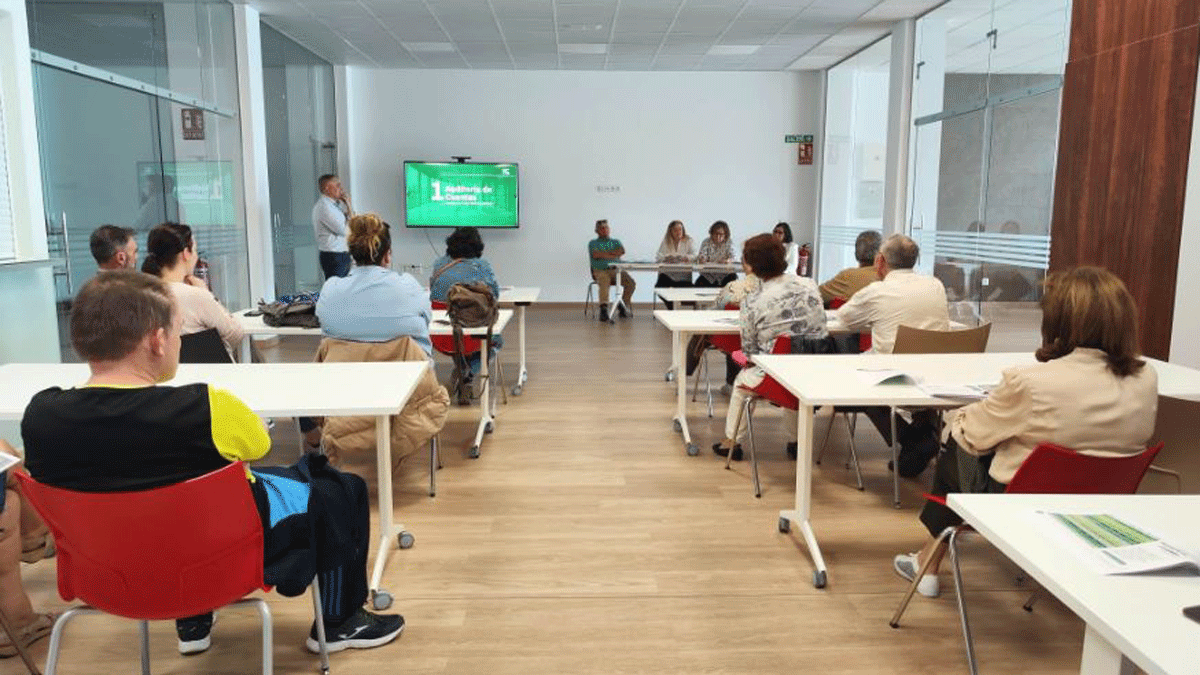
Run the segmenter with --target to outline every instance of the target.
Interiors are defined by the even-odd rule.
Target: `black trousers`
[[[348,252],[337,252],[319,251],[319,262],[326,280],[332,277],[344,277],[348,275],[352,262],[352,258]]]
[[[715,282],[710,279],[704,274],[698,275],[693,285],[699,287],[712,288],[710,287],[722,288],[727,284],[737,279],[737,274],[731,273],[724,276]]]
[[[952,437],[937,457],[934,476],[930,494],[942,497],[951,493],[1003,493],[1008,486],[993,479],[988,472],[994,455],[974,456],[961,450]],[[918,517],[933,537],[939,536],[946,528],[962,524],[962,518],[948,506],[932,501],[927,501]],[[973,476],[964,482],[964,473]]]
[[[659,273],[656,282],[655,286],[659,288],[666,287],[690,287],[693,285],[690,277],[686,280],[676,280],[663,273]],[[664,302],[668,309],[674,309],[674,303]]]

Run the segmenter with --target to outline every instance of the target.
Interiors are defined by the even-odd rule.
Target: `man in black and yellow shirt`
[[[158,278],[130,271],[108,271],[87,282],[76,298],[71,313],[71,339],[76,352],[90,363],[91,377],[84,386],[71,389],[50,388],[34,396],[21,423],[28,469],[33,478],[45,484],[78,491],[105,492],[151,489],[201,476],[234,461],[250,461],[266,456],[271,442],[260,419],[231,393],[202,384],[173,387],[159,384],[174,377],[179,357],[181,320],[168,287]],[[264,528],[264,578],[284,595],[299,595],[319,571],[323,598],[322,610],[329,651],[380,646],[398,637],[405,623],[399,615],[376,615],[362,608],[367,595],[366,558],[369,541],[369,506],[365,483],[357,476],[332,470],[322,458],[309,456],[293,467],[257,467],[247,475]],[[196,653],[209,648],[212,613],[177,621],[181,653]],[[317,652],[315,623],[306,644]]]

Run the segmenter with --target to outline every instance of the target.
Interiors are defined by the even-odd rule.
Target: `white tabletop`
[[[720,293],[721,289],[715,288],[663,287],[654,289],[655,293],[666,302],[703,302],[710,303],[714,301]]]
[[[667,310],[654,310],[654,317],[670,331],[705,334],[735,334],[740,332],[740,312],[736,310]],[[827,312],[827,330],[831,335],[847,334],[851,332],[837,319],[833,317],[833,313]],[[952,322],[952,327],[957,329],[964,326]]]
[[[311,336],[322,336],[321,328],[278,327],[270,326],[264,323],[262,316],[247,316],[246,312],[253,311],[248,309],[234,313],[233,317],[241,326],[247,335],[267,335],[290,336],[304,335]],[[430,331],[431,335],[448,335],[452,333],[445,310],[433,310]],[[513,315],[513,309],[499,309],[497,320],[493,325],[493,334],[498,334],[502,332]],[[468,335],[486,335],[486,328],[473,328],[463,331]]]
[[[540,295],[540,287],[501,287],[498,302],[501,304],[510,304],[521,305],[532,304],[536,302]]]
[[[857,369],[895,368],[937,384],[997,384],[1004,369],[1017,365],[1035,363],[1035,358],[1031,352],[1014,353],[942,354],[757,355],[753,361],[807,405],[859,405],[936,406],[959,405],[963,403],[929,396],[913,385],[894,384],[870,385],[854,376]],[[1181,398],[1200,397],[1200,371],[1175,364],[1146,359],[1159,375],[1159,395]]]
[[[267,417],[342,415],[388,415],[400,412],[428,366],[428,362],[392,362],[370,363],[329,362],[324,363],[250,364],[181,364],[175,378],[167,384],[176,385],[204,382],[232,392],[258,414]],[[84,383],[90,375],[86,364],[7,364],[0,367],[0,420],[20,420],[32,395],[51,386],[70,387]]]
[[[652,271],[656,270],[671,271],[716,272],[742,272],[743,268],[741,262],[719,263],[673,263],[649,261],[629,261],[612,261],[612,266],[631,271]]]
[[[950,494],[947,503],[972,526],[1140,668],[1153,675],[1196,675],[1200,670],[1200,624],[1183,617],[1182,607],[1200,605],[1200,576],[1161,574],[1106,576],[1094,573],[1028,524],[1028,514],[1039,509],[1081,513],[1105,513],[1125,518],[1154,532],[1172,544],[1200,552],[1200,527],[1196,526],[1200,508],[1200,495],[1101,495]]]

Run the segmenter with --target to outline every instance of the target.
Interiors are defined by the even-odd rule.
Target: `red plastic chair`
[[[1145,474],[1163,447],[1160,443],[1132,456],[1096,456],[1081,454],[1056,444],[1044,443],[1037,446],[1019,468],[1005,490],[1005,494],[1132,494],[1136,492]],[[958,537],[974,530],[966,523],[946,528],[938,537],[938,541],[947,543],[950,555],[958,605],[969,669],[973,675],[978,671],[963,591],[958,546]],[[891,627],[896,628],[914,593],[920,580],[927,572],[935,556],[931,556],[916,574],[905,595],[890,622]],[[924,495],[929,500],[946,505],[945,498],[937,495]],[[1031,611],[1036,594],[1025,603],[1025,610]]]
[[[870,333],[859,333],[859,351],[864,353],[870,351],[872,347],[872,338]],[[842,298],[833,298],[830,302],[830,308],[835,310],[846,304],[847,300]]]
[[[46,673],[55,674],[62,635],[69,620],[80,614],[101,612],[140,621],[143,673],[149,673],[148,621],[191,617],[231,604],[254,604],[263,620],[263,673],[271,674],[273,665],[271,612],[263,599],[243,597],[259,589],[268,590],[263,578],[263,537],[262,522],[247,481],[243,463],[237,462],[195,479],[144,491],[100,493],[81,492],[43,485],[21,471],[16,474],[23,491],[53,533],[58,550],[57,565],[59,594],[65,601],[80,599],[87,605],[66,610],[57,620],[52,631]],[[323,671],[328,673],[322,622],[317,621]],[[314,579],[313,600],[319,616],[319,590]],[[220,504],[219,509],[196,506]]]
[[[745,401],[742,413],[746,420],[750,444],[750,456],[755,496],[761,499],[761,490],[756,455],[756,448],[753,430],[753,412],[758,401],[764,400],[771,404],[793,412],[797,411],[799,406],[798,399],[774,379],[768,375],[754,388],[740,387],[749,394]],[[784,335],[776,338],[771,354],[791,354],[791,335]],[[732,354],[733,360],[744,368],[750,365],[750,358],[743,352],[739,350]],[[731,468],[732,452],[726,460],[726,470]]]
[[[705,375],[708,415],[711,419],[713,415],[713,399],[711,381],[708,364],[708,350],[714,349],[727,355],[731,355],[741,349],[740,334],[712,334],[707,336],[709,345],[704,352],[701,361],[701,367],[696,369],[693,387],[692,402],[696,401],[700,381],[701,369]],[[740,309],[736,303],[727,303],[724,308],[728,311]]]

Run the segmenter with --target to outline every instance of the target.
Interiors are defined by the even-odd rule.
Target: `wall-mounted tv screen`
[[[405,161],[404,166],[404,183],[406,223],[408,227],[423,228],[450,228],[468,226],[483,228],[515,228],[519,226],[518,165],[514,163],[470,163]]]

